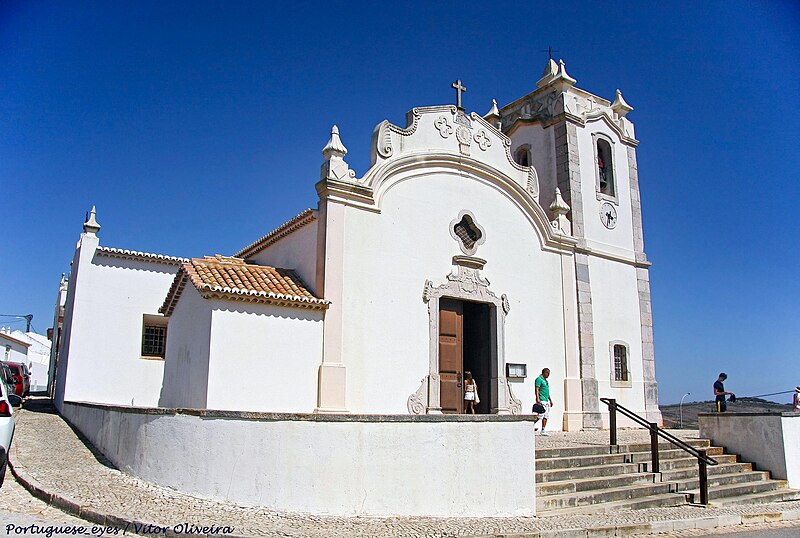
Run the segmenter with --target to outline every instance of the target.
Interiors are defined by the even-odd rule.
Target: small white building
[[[464,109],[458,104],[412,109],[404,127],[382,121],[375,129],[371,144],[371,167],[359,178],[345,160],[347,152],[335,125],[325,148],[316,205],[233,255],[185,259],[100,246],[94,209],[84,227],[69,276],[57,369],[56,402],[77,401],[124,405],[272,412],[382,414],[462,413],[464,372],[471,371],[479,386],[479,413],[516,414],[528,411],[534,402],[534,379],[547,367],[554,405],[551,425],[571,430],[603,427],[608,414],[598,398],[608,397],[659,423],[647,257],[644,252],[635,134],[627,115],[632,110],[618,90],[613,102],[577,88],[563,65],[550,61],[532,93],[482,116]]]
[[[3,327],[0,331],[0,346],[2,346],[3,362],[10,362],[20,364],[25,364],[30,369],[31,365],[28,359],[28,350],[31,345],[26,339],[22,339],[17,335],[13,335],[11,330]]]

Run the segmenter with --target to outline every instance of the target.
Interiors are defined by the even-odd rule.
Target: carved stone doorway
[[[480,271],[486,262],[482,259],[469,256],[455,256],[453,272],[448,275],[444,284],[435,287],[431,281],[426,281],[422,299],[428,304],[430,349],[429,370],[423,379],[420,388],[408,398],[408,411],[413,414],[439,414],[445,412],[454,413],[463,408],[463,393],[458,396],[458,402],[453,402],[455,390],[452,386],[446,389],[454,392],[443,395],[442,388],[451,382],[457,385],[459,372],[463,375],[465,363],[480,372],[481,380],[477,381],[479,386],[482,412],[502,414],[517,414],[521,412],[521,402],[515,398],[505,376],[504,332],[505,318],[509,311],[509,303],[505,295],[499,297],[489,290],[489,282],[480,276]],[[465,305],[468,313],[468,327],[471,334],[468,346],[471,350],[465,359],[462,349],[465,343],[463,320],[460,335],[453,329],[442,331],[441,303],[447,312],[447,305],[458,304],[463,316]],[[452,363],[441,369],[441,351],[442,335],[455,345],[460,339],[461,353],[452,347],[447,351],[451,355],[443,358]],[[451,378],[446,380],[441,379],[446,371]],[[459,354],[462,361],[455,360]]]

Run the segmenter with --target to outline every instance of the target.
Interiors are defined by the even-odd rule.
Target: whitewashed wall
[[[551,387],[561,387],[564,374],[564,347],[560,260],[557,254],[542,251],[537,232],[519,209],[500,189],[465,174],[456,175],[447,171],[425,170],[426,175],[398,181],[383,194],[380,215],[348,207],[345,225],[344,296],[344,361],[347,366],[347,406],[352,412],[406,413],[406,398],[419,388],[421,379],[429,373],[429,324],[428,305],[421,300],[424,283],[428,278],[436,285],[443,283],[453,268],[452,256],[463,254],[449,232],[450,223],[463,210],[470,210],[486,233],[486,242],[478,248],[475,256],[488,260],[482,275],[490,281],[490,290],[499,296],[506,293],[512,308],[506,319],[505,345],[507,362],[528,363],[529,379],[523,384],[513,383],[514,394],[523,401],[523,409],[530,409],[533,402],[533,380],[544,366],[552,368]],[[555,409],[552,424],[561,424],[562,396],[554,390]]]
[[[391,417],[288,415],[241,416],[211,412],[202,417],[163,409],[149,415],[146,410],[66,403],[63,414],[122,471],[182,492],[245,506],[258,506],[281,511],[344,516],[439,516],[443,517],[532,516],[535,511],[535,471],[533,422],[515,417],[458,417],[458,423],[449,417]]]
[[[538,174],[540,193],[538,200],[541,206],[549,211],[549,206],[554,199],[557,182],[554,128],[545,128],[537,124],[522,124],[510,134],[512,140],[511,155],[515,155],[519,147],[526,144],[530,146],[532,162]]]
[[[638,291],[635,268],[630,265],[595,257],[589,257],[589,264],[592,293],[592,303],[595,357],[595,367],[600,397],[614,398],[622,405],[643,416],[645,408],[642,361],[641,328]],[[614,387],[612,381],[614,374],[614,365],[610,345],[612,341],[626,344],[629,354],[628,358],[631,382],[631,387]],[[606,423],[608,409],[602,402],[600,408]]]
[[[757,469],[770,471],[773,478],[787,480],[789,488],[800,489],[800,413],[777,413],[773,414],[755,413],[721,413],[719,414],[700,414],[699,419],[700,437],[711,439],[712,445],[723,446],[730,452],[741,455],[743,460],[754,463]]]
[[[70,279],[64,331],[61,354],[59,360],[57,405],[66,400],[149,406],[157,406],[163,379],[163,360],[141,360],[141,346],[143,314],[157,314],[177,270],[177,266],[152,261],[121,259],[98,255],[95,251],[97,238],[82,234],[82,245],[76,256],[79,263],[74,263]]]
[[[268,247],[249,259],[258,264],[294,270],[300,277],[309,290],[316,294],[317,248],[317,220],[314,220]]]
[[[317,404],[317,370],[322,359],[322,311],[270,305],[219,300],[213,300],[213,305],[208,372],[208,399],[206,405],[209,409],[280,412],[312,412]]]
[[[209,352],[212,314],[210,301],[203,299],[193,285],[187,284],[169,320],[163,386],[160,393],[159,406],[170,407],[205,408],[207,401]]]
[[[29,365],[27,354],[28,350],[28,346],[11,339],[0,336],[0,355],[3,361],[11,362],[21,364]]]

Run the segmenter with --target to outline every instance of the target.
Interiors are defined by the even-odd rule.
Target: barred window
[[[614,367],[615,381],[628,381],[627,349],[624,345],[616,344],[613,346],[614,362]]]
[[[143,325],[142,336],[141,355],[144,357],[150,357],[165,358],[166,348],[167,324],[167,319],[162,316],[145,315]]]

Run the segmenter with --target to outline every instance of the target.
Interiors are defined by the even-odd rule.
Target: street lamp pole
[[[691,394],[692,393],[687,393],[682,396],[679,407],[680,421],[680,429],[684,429],[683,428],[682,409],[683,401],[686,397],[687,396]]]

